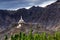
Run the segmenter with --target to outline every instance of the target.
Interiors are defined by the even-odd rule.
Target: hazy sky
[[[34,6],[38,6],[38,5],[42,7],[46,7],[45,6],[52,3],[56,1],[57,0],[0,0],[0,9],[8,9],[12,10],[22,8],[27,8],[28,9],[30,7],[36,5]]]

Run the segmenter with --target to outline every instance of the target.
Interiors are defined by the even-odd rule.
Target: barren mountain
[[[15,11],[12,11],[12,10],[0,10],[0,32],[2,34],[1,36],[3,37],[4,36],[4,34],[8,34],[9,35],[10,32],[12,31],[13,34],[14,32],[19,32],[20,30],[25,32],[25,30],[27,30],[28,29],[29,30],[30,29],[30,26],[29,25],[27,26],[27,25],[24,25],[21,27],[21,29],[16,29],[16,28],[14,28],[16,26],[15,24],[17,24],[20,19],[20,17],[22,16],[24,20],[26,23],[29,23],[30,22],[30,23],[38,23],[40,25],[36,26],[35,25],[32,27],[33,28],[33,33],[34,31],[38,31],[38,32],[47,30],[46,31],[49,31],[52,32],[52,31],[57,31],[57,30],[60,31],[60,0],[57,0],[55,3],[52,3],[51,5],[49,5],[47,7],[43,8],[38,6],[37,7],[33,6],[30,9],[25,9],[26,8],[19,9]],[[14,26],[14,27],[13,27]],[[41,28],[42,28],[42,29]],[[46,29],[45,29],[46,28]],[[1,37],[0,38],[1,38]]]
[[[0,31],[2,31],[8,28],[12,27],[13,24],[18,22],[21,16],[23,16],[23,18],[25,21],[26,22],[39,23],[43,25],[43,27],[47,27],[45,28],[52,30],[59,29],[60,27],[60,0],[57,0],[57,2],[53,3],[52,4],[47,6],[48,7],[43,8],[38,6],[36,7],[34,6],[29,9],[24,9],[26,8],[19,9],[15,11],[10,10],[12,11],[8,10],[0,10],[0,29],[4,29]]]

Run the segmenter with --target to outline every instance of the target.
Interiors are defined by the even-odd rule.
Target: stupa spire
[[[22,15],[20,20],[24,20],[22,18]]]

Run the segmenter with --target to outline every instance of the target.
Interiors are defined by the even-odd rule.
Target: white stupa
[[[25,23],[22,17],[22,15],[20,20],[19,20],[18,24]]]
[[[25,23],[23,19],[22,20],[22,15],[21,18],[18,23],[19,25],[18,24],[17,28],[21,28],[19,27],[23,26],[21,25]]]

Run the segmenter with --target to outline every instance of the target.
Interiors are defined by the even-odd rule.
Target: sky
[[[4,9],[11,10],[16,10],[20,8],[24,8],[28,9],[33,6],[36,6],[45,7],[50,4],[54,2],[56,2],[56,0],[0,0],[0,9]]]

